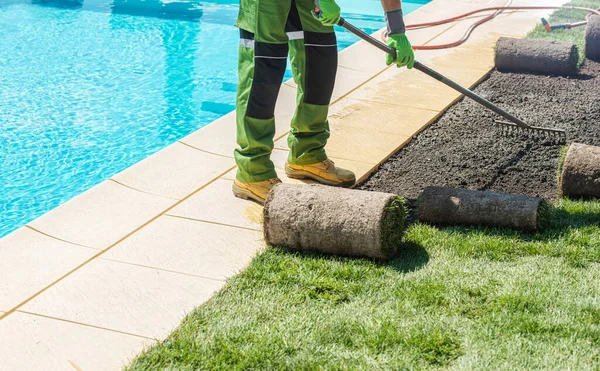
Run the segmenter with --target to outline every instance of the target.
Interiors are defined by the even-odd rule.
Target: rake
[[[531,126],[515,116],[497,106],[483,97],[451,80],[439,73],[415,60],[414,68],[441,82],[464,95],[470,98],[506,119],[507,121],[496,120],[495,123],[504,135],[521,135],[538,140],[545,140],[559,144],[566,144],[567,138],[565,130]],[[383,51],[389,54],[396,60],[396,51],[385,44],[349,23],[342,18],[340,18],[338,25]],[[315,11],[320,10],[318,7]]]

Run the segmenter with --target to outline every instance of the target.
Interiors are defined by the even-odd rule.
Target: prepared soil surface
[[[539,141],[519,135],[504,135],[495,125],[493,120],[501,118],[468,98],[463,98],[433,124],[422,132],[381,166],[371,177],[356,188],[360,189],[395,193],[414,200],[426,186],[446,186],[470,189],[523,194],[541,197],[551,201],[557,198],[557,170],[562,147],[546,140]],[[600,63],[586,61],[578,75],[570,78],[525,74],[492,72],[487,80],[480,84],[474,91],[519,117],[532,126],[556,128],[566,130],[569,143],[575,142],[600,146]]]

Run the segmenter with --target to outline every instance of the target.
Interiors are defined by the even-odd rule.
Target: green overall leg
[[[330,135],[328,119],[328,112],[337,69],[337,43],[333,27],[325,26],[311,15],[311,11],[314,7],[314,0],[294,0],[286,28],[290,37],[290,58],[295,82],[298,86],[297,97],[297,107],[291,123],[291,130],[287,140],[290,151],[288,162],[298,165],[306,165],[316,163],[328,159],[324,148]]]
[[[278,176],[270,157],[274,144],[275,124],[274,111],[276,101],[286,68],[288,52],[288,39],[284,29],[291,5],[290,0],[241,0],[239,17],[236,24],[240,29],[239,72],[236,111],[237,140],[239,147],[235,150],[234,155],[238,168],[236,179],[247,183],[264,181]]]
[[[239,78],[236,111],[237,141],[239,145],[234,154],[238,166],[237,179],[243,182],[258,182],[277,177],[270,155],[274,146],[273,139],[275,131],[274,110],[277,97],[285,71],[289,48],[295,80],[298,86],[297,106],[288,140],[290,148],[289,162],[301,165],[319,162],[327,158],[324,147],[329,136],[327,116],[337,65],[337,48],[333,28],[324,26],[311,16],[314,0],[241,0],[239,17],[236,26],[240,27]]]

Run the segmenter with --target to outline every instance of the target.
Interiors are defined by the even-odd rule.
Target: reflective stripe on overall
[[[298,87],[296,110],[292,119],[288,143],[290,150],[288,162],[303,165],[324,161],[327,157],[324,147],[330,134],[327,118],[337,67],[337,44],[333,27],[324,26],[312,16],[313,0],[241,0],[239,16],[236,25],[240,30],[239,67],[239,82],[237,94],[236,117],[238,147],[234,154],[238,167],[237,178],[244,182],[255,182],[267,180],[277,176],[270,155],[274,147],[275,121],[274,114],[276,101],[286,68],[288,53],[290,58],[294,79]]]

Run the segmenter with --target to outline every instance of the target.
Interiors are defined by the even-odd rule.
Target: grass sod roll
[[[575,44],[555,41],[551,40],[529,39],[521,39],[502,37],[497,41],[495,61],[497,69],[502,72],[507,72],[530,73],[569,76],[578,74],[578,51]]]
[[[587,145],[578,143],[572,143],[567,152],[563,165],[560,182],[560,191],[563,196],[567,196],[575,198],[579,197],[590,198],[600,198],[600,147]]]
[[[294,251],[317,252],[333,255],[370,258],[378,260],[387,260],[396,256],[399,251],[404,230],[406,215],[404,201],[399,197],[393,194],[344,189],[320,185],[303,185],[281,184],[273,188],[267,198],[264,209],[264,236],[268,245],[284,247]]]
[[[418,202],[418,217],[421,222],[443,225],[476,225],[532,231],[536,231],[545,227],[549,219],[551,208],[544,200],[540,198],[523,195],[501,193],[460,189],[444,187],[426,187],[420,196]]]
[[[600,16],[592,16],[589,21],[587,27],[586,31],[585,44],[585,54],[588,59],[598,62],[600,62]]]

